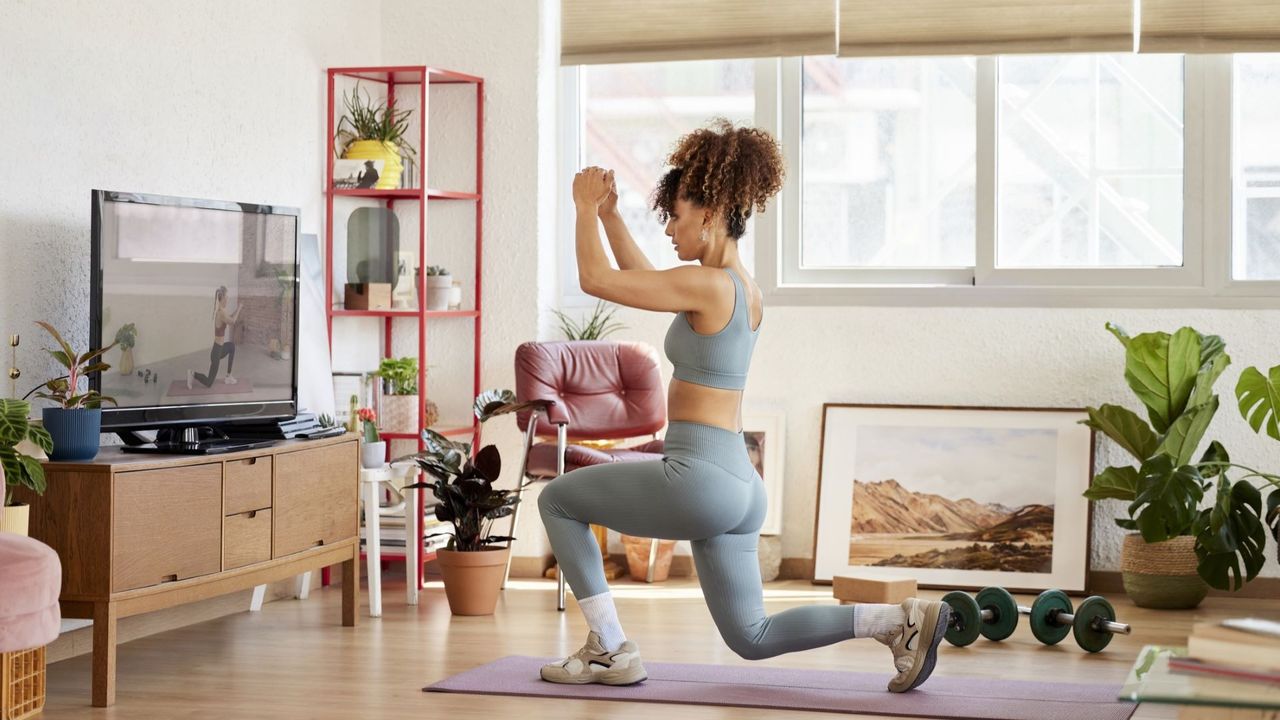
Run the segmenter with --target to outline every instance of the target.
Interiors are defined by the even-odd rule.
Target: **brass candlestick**
[[[21,375],[21,370],[17,367],[16,350],[20,342],[20,337],[17,333],[9,336],[9,344],[11,347],[11,366],[8,372],[10,380],[11,388],[10,395],[16,399],[16,381]]]

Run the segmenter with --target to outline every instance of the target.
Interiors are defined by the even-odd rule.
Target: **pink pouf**
[[[0,531],[0,652],[12,652],[46,646],[58,636],[60,625],[60,610],[58,602],[61,583],[61,564],[53,548],[25,536]]]

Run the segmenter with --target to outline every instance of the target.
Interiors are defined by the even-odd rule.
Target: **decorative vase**
[[[49,459],[56,461],[77,461],[90,460],[97,456],[100,445],[101,410],[85,408],[74,409],[56,408],[44,408],[42,412],[43,425],[52,437],[53,449]]]
[[[0,508],[0,532],[8,532],[26,536],[29,532],[29,505],[24,504],[6,505]]]
[[[460,283],[455,280],[449,289],[448,295],[447,306],[447,310],[461,310],[462,290]]]
[[[1161,609],[1188,609],[1197,607],[1208,593],[1208,586],[1196,571],[1198,560],[1194,550],[1195,537],[1187,535],[1156,543],[1146,543],[1139,534],[1130,534],[1125,537],[1122,549],[1122,577],[1125,591],[1138,607]]]
[[[124,375],[128,375],[132,373],[135,368],[132,348],[126,348],[122,350],[119,366],[119,372]]]
[[[426,310],[444,310],[448,308],[450,294],[452,286],[452,275],[446,275],[427,276],[427,291]]]
[[[447,599],[452,613],[456,615],[490,615],[494,613],[506,568],[509,548],[466,552],[443,549],[437,550],[436,555],[443,577]]]
[[[647,581],[650,552],[653,538],[646,538],[631,536],[623,534],[621,538],[625,548],[630,579],[636,581],[643,582]],[[674,552],[676,540],[659,540],[658,551],[654,563],[653,582],[667,581]]]
[[[391,142],[382,142],[374,140],[358,140],[351,143],[343,154],[343,159],[370,160],[384,160],[383,167],[379,174],[379,179],[373,188],[377,189],[399,189],[403,167],[398,146]]]
[[[392,432],[408,432],[412,433],[417,431],[417,413],[420,406],[418,394],[406,395],[383,394],[381,398],[379,416],[382,430]]]
[[[361,466],[366,469],[377,469],[382,467],[386,462],[386,441],[378,441],[376,442],[365,442],[361,444]]]

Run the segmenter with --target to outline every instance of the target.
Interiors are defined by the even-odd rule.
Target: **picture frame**
[[[351,421],[350,398],[354,394],[358,398],[357,407],[373,407],[372,396],[372,386],[367,373],[359,372],[336,371],[332,373],[333,378],[334,410],[333,417],[336,423],[346,425]]]
[[[995,585],[1014,591],[1032,592],[1053,588],[1073,593],[1085,592],[1088,578],[1092,504],[1082,496],[1092,480],[1095,432],[1079,422],[1088,416],[1082,408],[974,407],[824,403],[814,541],[814,583],[830,582],[837,574],[879,579],[912,578],[922,587],[972,589]]]
[[[745,408],[742,413],[742,427],[749,454],[765,484],[768,509],[760,531],[760,535],[781,535],[784,503],[785,443],[785,415],[780,408],[772,406],[757,406]]]
[[[385,159],[335,159],[333,167],[333,188],[338,189],[368,189],[372,188],[384,171]],[[371,169],[373,173],[367,173]]]

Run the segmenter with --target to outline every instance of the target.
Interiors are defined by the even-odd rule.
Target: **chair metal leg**
[[[659,538],[653,538],[651,543],[646,574],[646,583],[653,583],[655,576],[655,569],[659,544]]]
[[[521,508],[525,483],[527,476],[528,457],[535,437],[534,432],[536,428],[538,419],[538,412],[535,408],[532,412],[526,429],[522,459],[518,476],[516,494],[518,501],[513,509],[508,536],[514,537]],[[512,556],[509,551],[502,583],[502,590],[507,586],[512,560]],[[510,551],[513,541],[507,541],[506,546]]]
[[[557,428],[557,477],[563,475],[565,471],[567,443],[567,423],[558,423]],[[566,585],[561,565],[557,561],[557,608],[560,612],[565,610],[565,592]]]

